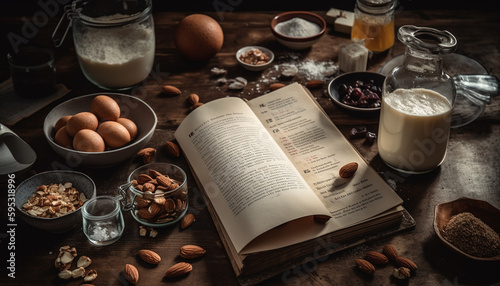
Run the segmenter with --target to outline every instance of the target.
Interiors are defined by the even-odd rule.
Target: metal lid
[[[396,0],[357,0],[357,8],[364,12],[372,14],[384,14],[393,10],[396,5]]]

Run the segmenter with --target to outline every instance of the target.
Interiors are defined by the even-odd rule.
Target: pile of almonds
[[[355,263],[358,269],[364,273],[372,276],[375,272],[375,265],[380,266],[385,266],[390,262],[388,261],[393,261],[397,266],[393,272],[393,276],[399,279],[407,279],[417,270],[417,266],[414,262],[407,258],[399,256],[395,248],[392,245],[388,244],[383,247],[382,253],[375,251],[370,251],[366,252],[364,258],[355,259]]]
[[[140,174],[137,179],[132,181],[132,186],[141,192],[143,192],[135,197],[135,205],[137,208],[137,215],[146,222],[163,223],[172,221],[178,217],[187,207],[187,191],[179,187],[180,182],[170,178],[167,174],[163,174],[158,171],[151,169],[149,169],[147,173]],[[171,191],[175,191],[172,193],[168,193],[168,196],[164,194]]]
[[[166,271],[164,275],[165,278],[176,278],[184,276],[191,272],[193,268],[191,264],[187,262],[178,262],[178,263],[171,265]],[[207,252],[202,247],[195,245],[185,245],[180,248],[179,256],[183,258],[189,260],[196,259],[202,257]],[[161,256],[157,252],[147,249],[140,249],[137,254],[140,259],[149,264],[153,265],[157,265],[162,261]],[[123,274],[126,280],[132,284],[136,284],[139,280],[139,271],[134,265],[130,264],[126,264],[123,270]]]
[[[65,280],[83,278],[84,282],[91,282],[95,280],[97,276],[96,270],[85,270],[90,265],[92,261],[89,257],[85,256],[80,256],[77,262],[77,268],[73,270],[69,270],[71,267],[73,261],[77,255],[76,247],[63,246],[59,248],[59,253],[55,261],[55,267],[60,271],[58,277]]]

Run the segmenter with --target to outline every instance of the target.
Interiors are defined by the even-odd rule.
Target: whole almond
[[[364,259],[355,259],[355,262],[357,266],[362,272],[366,274],[373,275],[375,271],[375,267],[368,261]]]
[[[388,259],[392,260],[396,260],[396,259],[398,256],[398,254],[396,250],[392,245],[388,244],[386,244],[383,248],[382,252]]]
[[[137,183],[141,185],[148,182],[153,180],[152,177],[146,174],[140,174],[137,179]]]
[[[343,166],[339,171],[339,176],[342,178],[349,178],[353,176],[357,170],[358,166],[358,163],[354,162],[352,162]]]
[[[161,260],[161,259],[160,255],[153,251],[145,249],[141,249],[143,250],[139,250],[138,255],[141,259],[150,264],[158,264]]]
[[[176,96],[181,94],[181,92],[177,87],[170,85],[164,85],[162,88],[162,92],[167,95],[172,96]]]
[[[150,212],[150,207],[145,207],[143,208],[139,208],[137,212],[137,215],[141,218],[148,220],[152,219],[152,218],[156,215]]]
[[[274,83],[270,85],[269,88],[272,91],[276,90],[285,86],[285,84],[281,83]]]
[[[183,258],[189,259],[193,259],[198,258],[204,255],[206,252],[202,247],[195,245],[185,245],[181,247],[180,252],[180,256]]]
[[[124,276],[127,281],[133,284],[135,284],[137,283],[139,279],[139,275],[138,271],[136,267],[130,264],[126,264],[123,271]]]
[[[179,147],[176,143],[171,141],[167,141],[165,144],[165,149],[168,155],[175,158],[179,157],[180,153],[180,151]]]
[[[365,259],[373,264],[380,265],[386,265],[389,261],[389,259],[383,254],[379,252],[375,251],[368,251],[365,255]]]
[[[395,261],[399,266],[408,268],[409,269],[412,271],[416,271],[418,267],[417,266],[414,262],[407,258],[403,257],[397,257]]]
[[[156,149],[154,148],[144,148],[137,153],[137,157],[143,158],[142,159],[145,164],[147,164],[153,161],[156,153]]]
[[[172,183],[171,179],[168,176],[164,175],[160,175],[156,177],[157,182],[161,185],[169,188]]]
[[[192,265],[188,263],[184,262],[180,262],[170,267],[166,272],[164,276],[169,278],[173,278],[182,276],[187,274],[192,271]]]
[[[199,96],[197,94],[193,93],[192,93],[188,96],[188,100],[191,105],[194,105],[198,103],[199,101]]]
[[[195,220],[195,216],[192,214],[186,214],[182,219],[180,225],[182,229],[184,229],[190,226]]]
[[[323,86],[325,82],[321,80],[310,80],[306,83],[306,87],[312,89],[314,89],[319,88]]]

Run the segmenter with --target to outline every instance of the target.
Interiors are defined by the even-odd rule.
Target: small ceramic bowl
[[[357,113],[361,113],[372,114],[380,111],[380,107],[358,107],[346,104],[342,102],[342,96],[339,91],[340,87],[344,84],[348,86],[353,86],[357,80],[366,83],[373,79],[375,85],[380,88],[382,88],[385,78],[385,76],[378,73],[372,72],[365,72],[351,72],[342,74],[338,76],[331,81],[328,86],[328,92],[334,103],[343,109]]]
[[[468,212],[481,220],[495,231],[500,234],[500,210],[485,201],[463,197],[456,200],[440,204],[435,207],[434,228],[435,231],[440,240],[448,247],[454,251],[464,256],[474,260],[483,261],[500,261],[500,254],[493,257],[477,257],[469,254],[461,250],[449,242],[445,237],[443,233],[443,229],[453,216],[463,212]]]
[[[324,19],[318,15],[314,13],[305,11],[291,11],[282,13],[274,17],[271,21],[271,28],[272,32],[278,41],[285,46],[291,49],[296,50],[301,50],[309,48],[315,43],[324,35],[326,28],[326,23]],[[288,36],[278,32],[276,29],[276,25],[292,19],[294,18],[301,18],[308,21],[312,22],[318,25],[320,29],[318,33],[314,35],[306,37],[294,37]]]
[[[96,187],[92,179],[88,176],[80,172],[64,170],[50,171],[37,174],[25,180],[17,187],[15,195],[15,201],[18,215],[27,223],[33,227],[45,230],[49,232],[56,233],[66,232],[72,229],[76,226],[82,224],[81,212],[81,208],[56,218],[45,218],[32,216],[25,211],[22,207],[35,192],[38,186],[43,185],[55,184],[71,182],[78,192],[84,193],[86,198],[90,199],[96,196]]]
[[[236,56],[237,61],[246,69],[252,71],[259,71],[263,70],[267,68],[271,65],[274,60],[274,53],[270,50],[264,47],[258,46],[248,46],[242,48],[237,51]],[[270,60],[265,63],[261,64],[250,64],[242,61],[241,56],[246,54],[247,52],[253,50],[258,50],[265,54],[269,59]]]
[[[118,93],[112,93],[103,92],[83,96],[71,99],[58,105],[46,116],[43,127],[45,137],[52,149],[58,154],[65,159],[67,164],[71,167],[75,167],[79,165],[94,168],[104,168],[116,165],[132,157],[149,142],[155,130],[157,123],[157,116],[151,107],[142,100],[137,97]],[[102,152],[83,152],[63,147],[55,143],[54,137],[55,133],[54,126],[58,119],[66,115],[73,115],[85,111],[90,111],[90,103],[94,97],[101,94],[109,96],[115,100],[120,107],[122,116],[130,119],[137,125],[138,133],[136,137],[130,142],[122,147]]]

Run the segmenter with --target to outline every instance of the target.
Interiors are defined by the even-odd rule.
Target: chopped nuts
[[[264,53],[258,49],[251,49],[244,53],[239,56],[239,58],[242,62],[253,65],[261,65],[266,63],[269,62],[270,58]]]
[[[83,280],[85,281],[83,282],[92,282],[96,279],[97,275],[97,271],[92,269],[92,270],[87,271]]]
[[[395,268],[393,272],[393,275],[395,278],[403,280],[409,278],[411,275],[411,270],[405,267],[398,267],[400,268]]]
[[[87,199],[84,193],[80,193],[69,181],[63,184],[59,183],[59,184],[54,183],[47,185],[42,185],[37,188],[33,195],[29,198],[27,202],[23,204],[22,209],[32,216],[46,218],[54,218],[59,217],[79,209]]]

